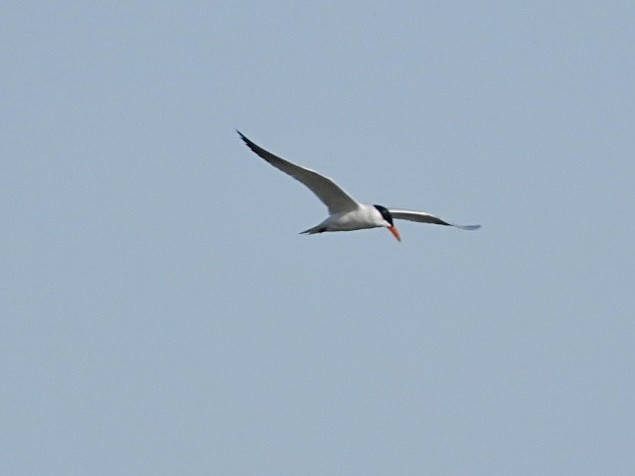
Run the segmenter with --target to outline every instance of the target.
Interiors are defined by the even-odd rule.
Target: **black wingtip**
[[[235,129],[235,130],[242,140],[253,152],[258,153],[258,146],[237,129]]]

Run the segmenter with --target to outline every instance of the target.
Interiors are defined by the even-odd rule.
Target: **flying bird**
[[[349,195],[332,180],[310,169],[302,167],[279,157],[257,145],[237,130],[238,135],[251,150],[267,162],[305,185],[326,205],[329,215],[326,219],[317,225],[300,233],[303,234],[314,234],[326,232],[347,231],[379,227],[386,227],[397,240],[401,241],[400,234],[394,224],[393,219],[401,219],[424,223],[452,226],[466,230],[480,229],[480,225],[456,225],[424,212],[389,208],[379,205],[372,205],[359,203]]]

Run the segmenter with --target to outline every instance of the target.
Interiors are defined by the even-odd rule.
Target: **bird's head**
[[[387,227],[389,230],[398,241],[401,241],[400,235],[397,229],[394,225],[393,221],[393,217],[388,209],[380,205],[373,205],[381,215],[384,220],[385,224],[383,226]]]

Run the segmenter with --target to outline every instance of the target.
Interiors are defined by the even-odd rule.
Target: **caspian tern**
[[[450,223],[435,216],[423,212],[389,208],[379,205],[371,205],[359,203],[351,197],[332,180],[312,170],[299,166],[279,157],[257,145],[237,130],[240,137],[251,150],[270,164],[304,184],[328,207],[329,217],[319,224],[300,233],[303,234],[315,234],[324,232],[347,231],[379,227],[386,227],[397,240],[401,241],[400,235],[392,219],[402,219],[418,222],[452,226],[466,230],[480,229],[480,225],[471,225],[463,226]]]

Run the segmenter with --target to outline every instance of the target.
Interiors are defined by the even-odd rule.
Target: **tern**
[[[401,219],[418,222],[452,226],[466,230],[480,229],[480,225],[457,225],[446,221],[440,218],[424,212],[389,208],[379,205],[371,205],[358,202],[342,189],[331,179],[320,174],[315,171],[295,164],[279,157],[257,145],[237,130],[238,135],[253,152],[273,166],[299,181],[311,190],[324,204],[328,208],[329,216],[319,224],[304,231],[300,234],[316,234],[326,232],[349,231],[379,227],[386,227],[397,240],[402,241],[399,233],[392,220]]]

